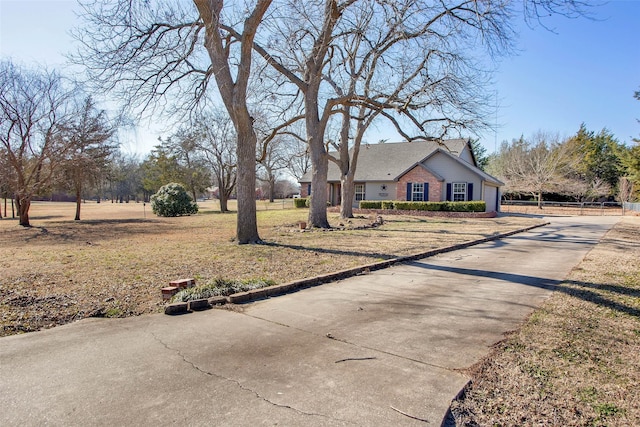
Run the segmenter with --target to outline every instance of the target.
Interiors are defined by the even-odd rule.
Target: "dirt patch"
[[[640,217],[627,217],[616,226],[584,259],[539,310],[535,311],[521,329],[513,332],[494,347],[493,353],[484,361],[471,369],[473,380],[460,399],[453,403],[449,425],[465,426],[548,425],[578,426],[591,425],[627,426],[640,425],[640,331]]]

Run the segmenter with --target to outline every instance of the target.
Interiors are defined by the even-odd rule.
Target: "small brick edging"
[[[173,315],[187,313],[193,311],[202,310],[227,303],[234,304],[241,304],[295,292],[299,290],[316,286],[326,283],[351,277],[390,267],[397,264],[414,261],[496,240],[551,224],[546,222],[472,241],[418,253],[342,270],[327,274],[267,287],[234,294],[225,297],[219,296],[206,299],[170,304],[165,307],[165,314]]]

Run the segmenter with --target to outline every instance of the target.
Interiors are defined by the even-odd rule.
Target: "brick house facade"
[[[412,183],[422,183],[427,190],[423,193],[427,196],[422,201],[442,201],[442,186],[444,181],[443,178],[436,176],[421,164],[418,164],[400,178],[398,180],[398,184],[396,188],[396,196],[395,200],[412,200],[406,195],[410,191]]]
[[[405,142],[364,145],[360,150],[355,178],[356,192],[352,205],[357,208],[359,200],[376,200],[453,201],[485,200],[488,212],[499,210],[500,188],[504,184],[478,168],[469,140],[458,140]],[[329,166],[327,188],[328,202],[333,205],[340,205],[340,172],[335,164],[330,161]],[[301,189],[301,197],[308,197],[311,184],[311,171],[300,179]]]

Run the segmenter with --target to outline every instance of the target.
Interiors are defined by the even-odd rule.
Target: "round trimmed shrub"
[[[156,194],[151,197],[152,212],[158,216],[168,217],[172,217],[195,214],[198,212],[198,206],[191,198],[183,186],[177,183],[170,183],[161,187]]]

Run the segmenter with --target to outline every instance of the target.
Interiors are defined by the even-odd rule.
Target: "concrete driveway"
[[[45,331],[0,339],[0,425],[209,425],[236,426],[440,425],[451,401],[469,379],[463,370],[478,362],[505,333],[516,328],[620,218],[614,217],[547,218],[552,224],[511,237],[275,298],[241,306],[236,310],[212,310],[180,316],[150,315],[125,319],[90,319]]]

